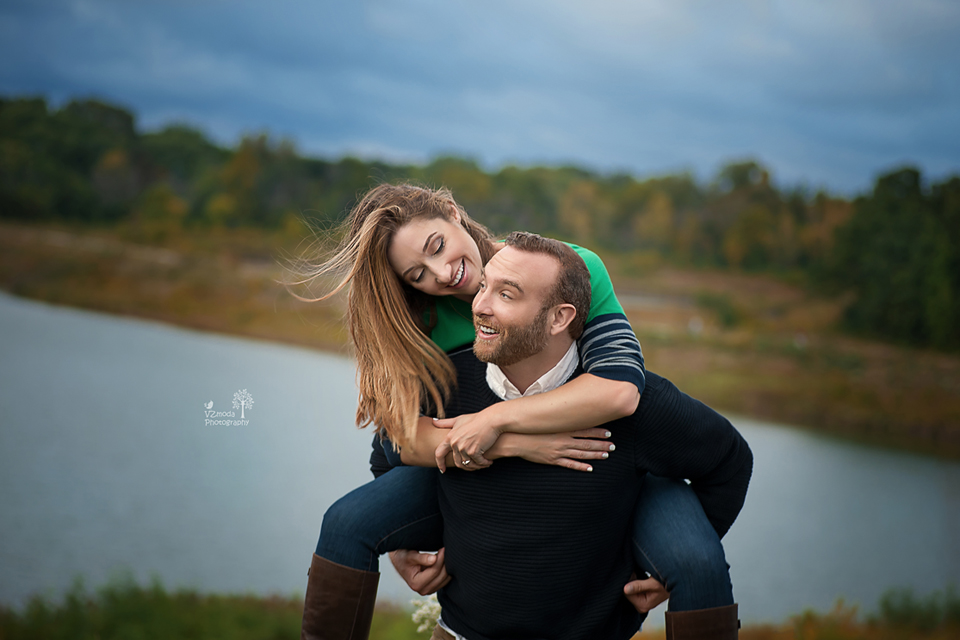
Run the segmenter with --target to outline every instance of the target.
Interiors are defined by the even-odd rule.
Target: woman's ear
[[[567,303],[563,303],[554,308],[552,320],[549,329],[551,335],[557,335],[566,331],[571,322],[573,321],[576,315],[576,308],[571,304]]]
[[[448,202],[448,207],[450,211],[452,219],[459,224],[461,223],[461,216],[459,208],[451,202]]]

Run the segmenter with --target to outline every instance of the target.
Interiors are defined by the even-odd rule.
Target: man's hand
[[[630,582],[625,585],[624,590],[625,595],[631,603],[639,612],[644,613],[648,612],[669,598],[669,594],[662,585],[656,579],[651,577],[643,580],[637,580],[635,574],[632,574]]]
[[[489,466],[491,462],[482,455],[491,448],[501,434],[501,429],[490,420],[491,413],[485,410],[478,413],[466,414],[453,418],[434,420],[434,427],[451,429],[451,432],[437,448],[435,454],[437,465],[441,470],[445,469],[444,460],[447,454],[452,452],[456,465],[460,468],[480,468]]]
[[[400,550],[389,553],[391,561],[399,574],[412,590],[422,596],[426,596],[434,593],[447,584],[451,579],[445,570],[444,555],[444,550],[442,547],[437,554],[421,553],[411,550]]]

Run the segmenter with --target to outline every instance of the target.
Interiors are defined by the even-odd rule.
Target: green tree
[[[848,223],[838,229],[832,275],[838,282],[854,291],[857,298],[846,310],[845,321],[852,330],[883,336],[906,343],[944,348],[960,347],[960,277],[958,273],[960,245],[957,241],[958,203],[960,199],[960,179],[954,178],[933,188],[928,195],[924,192],[920,172],[913,168],[905,168],[880,177],[872,193],[856,201],[853,215]]]
[[[152,163],[169,179],[179,184],[186,185],[196,179],[206,168],[223,164],[229,156],[229,152],[213,144],[199,131],[185,125],[171,125],[159,131],[145,134],[140,138],[140,144]]]

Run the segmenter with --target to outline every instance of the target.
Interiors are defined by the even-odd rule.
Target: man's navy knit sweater
[[[454,578],[439,594],[445,624],[471,640],[534,639],[628,639],[639,627],[641,616],[621,593],[633,570],[630,538],[634,508],[645,474],[688,479],[718,535],[725,534],[742,508],[752,469],[752,455],[745,441],[729,422],[713,410],[679,391],[672,383],[648,371],[646,388],[634,415],[606,424],[616,449],[607,460],[594,462],[591,474],[512,458],[497,460],[490,468],[469,473],[452,467],[441,477],[439,496],[443,516],[447,572]],[[467,349],[451,355],[458,370],[458,389],[447,410],[448,417],[476,412],[500,400],[486,385],[486,367]]]

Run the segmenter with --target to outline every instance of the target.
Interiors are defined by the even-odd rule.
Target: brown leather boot
[[[737,640],[740,626],[738,615],[738,604],[728,606],[681,612],[666,612],[665,616],[666,626],[666,640]]]
[[[380,574],[376,572],[361,571],[332,562],[314,554],[308,576],[301,631],[301,640],[368,640]]]

